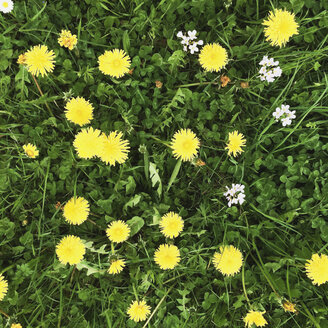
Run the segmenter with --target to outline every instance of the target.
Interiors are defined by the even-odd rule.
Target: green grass
[[[327,2],[314,0],[267,1],[162,0],[158,1],[98,1],[16,1],[13,13],[0,15],[0,214],[0,271],[9,282],[8,294],[0,304],[0,309],[11,317],[0,314],[0,327],[10,327],[10,323],[19,322],[25,327],[165,327],[244,327],[243,318],[250,308],[263,311],[269,327],[328,327],[328,283],[316,287],[305,274],[304,263],[315,253],[328,254],[328,166],[327,162],[328,78],[325,69],[327,65]],[[130,143],[131,149],[126,163],[111,168],[98,160],[85,160],[78,158],[72,144],[79,127],[65,120],[65,98],[68,94],[87,98],[95,107],[92,126],[106,132],[119,130]],[[195,55],[185,54],[176,33],[194,29],[205,43],[218,42],[229,51],[229,62],[221,74],[203,72]],[[173,243],[179,247],[182,260],[174,270],[165,271],[160,269],[153,260],[154,251],[165,241],[158,226],[159,218],[169,211],[177,211],[185,221],[184,231]],[[264,38],[262,22],[276,6],[294,12],[300,26],[298,34],[283,48],[272,47]],[[37,80],[45,96],[41,97],[30,73],[16,62],[19,55],[36,44],[45,44],[57,54],[54,73]],[[133,232],[129,240],[114,249],[127,260],[127,266],[119,275],[111,276],[106,273],[111,247],[104,229],[113,218],[129,221]],[[200,157],[207,165],[197,166],[176,160],[168,146],[173,134],[181,128],[190,128],[201,140]],[[131,56],[133,73],[114,80],[98,71],[97,57],[112,48],[123,49]],[[81,270],[60,264],[55,253],[55,245],[67,234],[77,235],[86,242],[87,251]],[[241,270],[235,277],[225,278],[211,263],[214,252],[223,244],[231,244],[242,251],[245,260]],[[54,204],[67,202],[74,194],[85,197],[91,205],[90,220],[79,226],[69,226]],[[279,61],[284,74],[273,83],[262,83],[258,77],[259,63],[265,54]],[[126,309],[135,298],[145,299],[152,311],[150,320],[137,324],[127,318]],[[234,159],[227,156],[225,146],[229,131],[242,132],[247,140],[245,152]],[[241,206],[228,207],[223,192],[233,183],[244,183],[247,201]],[[283,103],[289,104],[297,117],[290,126],[284,127],[274,121],[271,113]],[[59,46],[57,40],[61,29],[68,29],[78,36],[77,49],[70,51]],[[24,156],[22,146],[28,142],[36,144],[41,154],[35,161]],[[280,304],[285,299],[296,304],[298,314],[286,313]],[[231,81],[225,88],[220,87],[220,74],[229,75]],[[249,81],[249,88],[241,89],[240,82]],[[157,79],[163,83],[161,90],[154,86]]]

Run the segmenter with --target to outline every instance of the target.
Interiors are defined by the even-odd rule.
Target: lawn
[[[323,0],[115,0],[93,0],[19,1],[0,0],[0,328],[97,328],[108,327],[208,328],[221,327],[328,328],[328,75],[328,2]]]

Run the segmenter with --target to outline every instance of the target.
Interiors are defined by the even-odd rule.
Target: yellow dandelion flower
[[[21,54],[20,54],[17,60],[17,63],[20,65],[25,65],[26,63],[26,57],[25,53]]]
[[[111,51],[105,51],[105,53],[98,58],[99,68],[101,72],[107,75],[118,78],[129,72],[129,68],[131,63],[130,57],[125,53],[125,51],[117,49],[115,49]]]
[[[238,249],[231,245],[228,246],[220,247],[220,252],[216,252],[214,255],[213,262],[215,268],[223,274],[228,276],[232,276],[239,272],[243,262],[243,258],[242,253]]]
[[[165,270],[170,269],[172,269],[181,261],[179,249],[174,245],[161,244],[159,247],[155,252],[154,257],[155,262],[159,265],[161,269]]]
[[[265,312],[264,310],[263,312],[250,310],[244,319],[245,325],[246,326],[249,328],[251,328],[254,323],[257,327],[262,327],[266,325],[267,323],[267,322],[263,316],[263,315]]]
[[[100,135],[101,131],[97,129],[94,130],[92,127],[88,127],[90,128],[83,129],[76,135],[73,144],[80,158],[88,159],[97,156],[99,156],[101,150],[103,146],[103,139]]]
[[[19,324],[12,324],[10,328],[22,328],[21,324],[17,323]]]
[[[102,146],[100,153],[100,159],[106,163],[114,166],[116,161],[120,164],[124,163],[128,157],[127,155],[129,150],[129,142],[126,140],[122,140],[122,132],[113,131],[115,132],[110,132],[109,136],[102,134],[103,141]]]
[[[296,313],[296,315],[298,311],[297,311],[295,307],[296,307],[296,305],[292,303],[291,302],[286,300],[282,304],[282,306],[286,313],[287,312]]]
[[[53,51],[52,50],[48,50],[47,46],[43,45],[38,45],[33,47],[25,53],[26,60],[26,64],[29,72],[37,77],[40,73],[42,76],[47,75],[48,72],[52,72],[54,68],[54,59],[55,55]]]
[[[228,155],[230,155],[232,153],[235,158],[238,154],[238,153],[242,153],[244,151],[241,147],[245,146],[246,142],[243,135],[237,131],[233,131],[235,132],[229,133],[229,139],[227,145],[228,146],[224,148],[227,149],[228,149]]]
[[[72,50],[75,46],[77,43],[77,37],[76,35],[72,35],[70,31],[66,30],[62,30],[60,35],[58,39],[58,44],[59,42],[60,46],[68,48],[70,50]]]
[[[197,154],[200,143],[199,139],[196,136],[190,129],[182,129],[178,131],[173,135],[173,136],[170,147],[172,148],[173,152],[173,156],[176,158],[181,158],[183,162],[184,161],[191,161]]]
[[[84,222],[87,218],[89,213],[89,204],[87,200],[82,197],[72,197],[65,205],[63,209],[63,215],[68,223],[75,225],[79,225]]]
[[[146,320],[147,317],[150,313],[150,306],[148,306],[144,300],[142,301],[134,301],[130,306],[127,311],[128,316],[129,314],[130,319],[136,322],[142,321]]]
[[[320,254],[313,254],[310,260],[307,260],[308,263],[305,264],[306,274],[312,281],[313,285],[314,284],[320,285],[328,281],[328,256],[324,254],[318,255]]]
[[[84,97],[76,97],[78,98],[73,98],[67,102],[66,106],[64,107],[66,108],[65,115],[68,120],[72,122],[81,126],[90,123],[93,117],[93,107],[91,103],[83,98]]]
[[[0,273],[0,301],[2,301],[7,293],[8,288],[8,284],[7,280],[5,280],[3,276]]]
[[[268,19],[261,23],[267,27],[264,28],[266,40],[270,42],[272,46],[277,46],[282,47],[287,43],[291,36],[298,34],[298,29],[299,25],[296,23],[294,14],[291,13],[285,10],[279,9],[275,9],[274,12],[270,11]]]
[[[39,151],[38,151],[36,146],[32,144],[28,143],[27,145],[23,145],[23,149],[26,155],[29,157],[34,159],[35,158],[39,155]]]
[[[122,221],[121,220],[117,220],[110,223],[107,229],[106,228],[106,233],[110,241],[114,242],[119,243],[126,241],[128,238],[130,233],[130,229],[128,225]]]
[[[111,274],[117,274],[121,272],[125,266],[125,261],[121,259],[117,259],[119,260],[112,261],[108,270],[108,273]]]
[[[58,257],[60,262],[63,264],[69,263],[70,265],[74,265],[80,263],[83,259],[84,253],[85,255],[85,247],[80,238],[72,235],[68,235],[68,236],[63,237],[59,243],[56,247],[56,253]]]
[[[204,46],[200,52],[199,57],[199,61],[201,65],[205,70],[210,72],[214,71],[217,72],[219,71],[227,64],[228,60],[228,55],[226,49],[225,49],[220,45],[216,43],[212,43],[214,44],[208,44]]]
[[[161,217],[159,224],[161,231],[165,237],[169,238],[173,238],[178,236],[179,234],[183,229],[184,223],[181,217],[177,214],[173,212],[170,212]]]

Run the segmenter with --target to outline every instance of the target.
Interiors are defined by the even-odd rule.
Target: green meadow
[[[0,274],[8,285],[8,290],[0,283],[0,328],[134,328],[213,328],[217,327],[328,328],[328,36],[328,2],[323,0],[58,0],[54,1],[16,0],[12,12],[0,12]],[[108,136],[115,130],[127,143],[126,158],[111,164],[103,160],[105,155],[84,158],[74,144],[77,135],[90,126]],[[299,29],[283,46],[272,45],[266,37],[263,22],[274,9],[284,9],[293,14]],[[17,63],[19,56],[42,44],[53,53],[53,68],[41,75],[31,71],[32,62]],[[99,68],[99,56],[114,49],[122,49],[130,60],[126,73],[119,77],[106,74]],[[65,236],[78,236],[85,250],[82,260],[76,264],[64,263],[58,255],[58,245]],[[75,97],[84,97],[93,107],[93,118],[82,127],[67,118],[67,103]],[[173,136],[182,129],[190,129],[199,142],[195,154],[185,161],[176,155]],[[199,60],[203,46],[217,43],[227,52],[227,62],[217,70],[206,70]],[[89,203],[88,216],[81,224],[70,224],[65,216],[65,206],[73,197],[83,197]],[[173,268],[163,269],[155,258],[155,253],[162,244],[177,246],[180,258]],[[235,263],[232,255],[219,270],[212,258],[228,245],[234,246],[242,254],[242,261],[232,274],[224,274]],[[162,216],[173,211],[183,220],[183,230],[174,238],[168,238],[161,231]],[[260,78],[261,62],[265,56],[277,61],[281,71],[272,82]],[[121,242],[111,241],[106,230],[115,221],[123,221],[129,228],[128,237]],[[196,39],[203,41],[194,52],[186,51],[177,34],[196,30]],[[135,300],[145,301],[150,310],[138,323],[127,312]],[[229,152],[229,136],[235,131],[243,135],[245,143],[235,155]],[[77,43],[71,50],[57,42],[63,29],[76,35]],[[226,193],[235,184],[244,185],[244,199],[229,203]],[[262,312],[265,324],[247,322],[246,317],[250,311]],[[288,105],[294,116],[291,120],[274,117],[283,106]],[[108,273],[110,266],[116,259],[124,259],[125,265],[119,273]],[[22,147],[28,144],[34,145],[39,153],[33,158]],[[321,255],[321,261],[306,269],[315,254]]]

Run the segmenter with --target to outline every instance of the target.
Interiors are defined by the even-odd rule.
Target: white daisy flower
[[[267,65],[268,61],[268,56],[264,56],[262,60],[262,61],[258,64],[262,66]]]
[[[290,125],[292,122],[290,118],[286,117],[285,117],[281,119],[282,126]]]
[[[188,35],[191,41],[192,40],[193,40],[197,38],[196,35],[197,31],[195,30],[191,31],[188,31]]]
[[[245,186],[240,184],[232,184],[232,188],[231,186],[230,190],[228,186],[226,186],[227,191],[223,194],[225,195],[228,201],[228,207],[231,207],[232,204],[238,204],[239,202],[240,206],[245,200],[245,196],[244,191]]]
[[[278,120],[283,114],[283,110],[282,112],[281,108],[277,107],[275,113],[274,111],[273,115],[275,118],[277,122]]]
[[[277,67],[273,68],[273,75],[276,77],[280,77],[282,73],[282,71],[280,67]]]
[[[262,66],[259,71],[261,81],[265,80],[270,83],[274,81],[276,77],[280,77],[282,73],[281,67],[277,66],[279,63],[279,61],[274,61],[274,59],[272,58],[268,58],[268,56],[264,56],[260,63],[258,63]]]
[[[296,117],[295,112],[297,111],[291,111],[289,110],[290,106],[288,105],[283,104],[282,103],[281,108],[276,108],[276,110],[273,114],[277,122],[280,119],[281,122],[284,127],[291,124],[293,119],[297,118]]]
[[[0,0],[0,11],[4,13],[8,13],[12,11],[14,6],[14,4],[12,0]]]
[[[191,54],[195,53],[193,52],[197,52],[200,50],[197,48],[197,44],[195,43],[191,44],[193,45],[189,45],[189,49]]]
[[[184,39],[181,41],[181,45],[182,44],[188,45],[189,43],[189,37],[183,36],[182,38]]]
[[[182,31],[179,31],[177,34],[177,37],[182,38],[185,36],[183,34]]]

